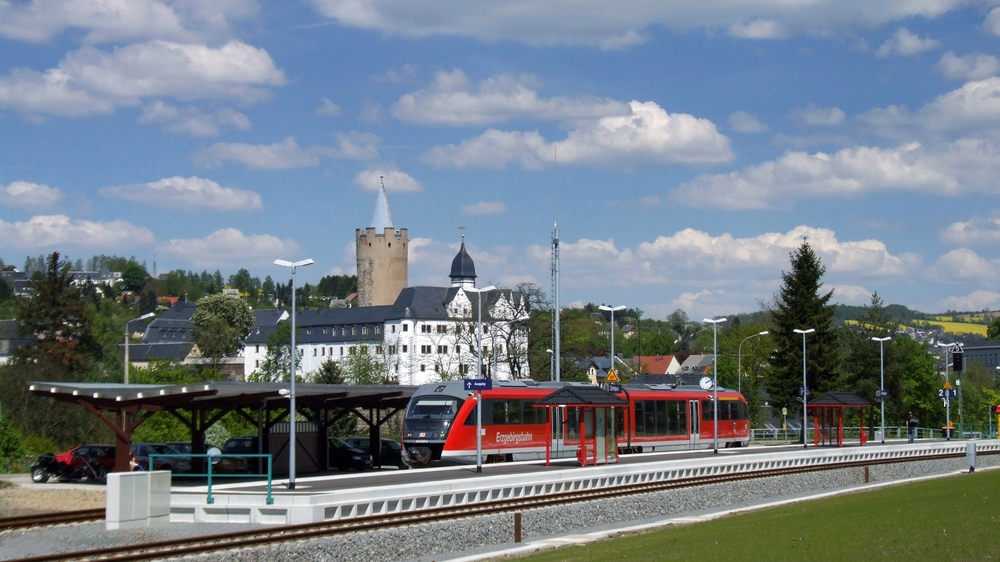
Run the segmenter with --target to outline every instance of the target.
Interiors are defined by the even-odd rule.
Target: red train
[[[551,445],[552,457],[575,457],[580,447],[578,410],[553,408],[553,416],[567,418],[553,420],[551,433],[547,429],[549,409],[533,406],[541,399],[565,385],[582,383],[552,383],[527,381],[493,381],[493,390],[483,391],[482,450],[486,462],[545,459],[546,444]],[[643,385],[625,385],[618,395],[627,401],[627,408],[617,408],[614,423],[620,453],[713,448],[714,392],[694,386]],[[406,408],[401,441],[409,465],[419,467],[435,463],[476,463],[476,402],[464,388],[462,381],[450,381],[425,385],[415,392]],[[745,398],[737,392],[719,388],[719,447],[744,446],[750,441],[750,430]]]

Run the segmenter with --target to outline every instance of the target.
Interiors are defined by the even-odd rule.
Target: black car
[[[131,446],[131,453],[137,463],[144,470],[150,470],[149,463],[149,456],[154,454],[154,465],[152,470],[167,470],[174,472],[182,473],[191,471],[191,461],[190,457],[180,457],[176,456],[164,457],[158,455],[180,455],[181,453],[175,449],[165,444],[159,443],[150,443],[148,444],[135,444]]]
[[[362,470],[372,467],[373,463],[372,456],[368,452],[351,446],[339,439],[335,438],[329,438],[329,467],[341,470],[353,469]]]
[[[381,457],[381,466],[394,466],[400,469],[406,469],[409,467],[403,462],[402,453],[402,449],[399,442],[388,438],[382,438],[380,455]],[[370,446],[370,438],[365,436],[355,436],[344,440],[348,445],[366,452],[371,451]]]

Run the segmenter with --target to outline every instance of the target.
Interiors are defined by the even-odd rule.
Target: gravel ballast
[[[736,509],[782,500],[792,501],[818,492],[849,491],[864,485],[864,468],[858,467],[717,484],[526,511],[522,513],[522,541],[526,543],[556,537],[628,528],[686,515],[693,516],[713,511]],[[235,561],[315,560],[372,561],[406,560],[421,562],[493,553],[515,546],[513,514],[475,517],[467,520],[411,525],[390,530],[353,533],[347,535],[237,551],[213,553],[196,559]],[[7,560],[23,557],[156,541],[172,538],[239,531],[260,526],[232,524],[189,524],[175,523],[161,527],[128,530],[106,531],[103,522],[48,528],[0,532],[0,559]],[[869,469],[869,482],[882,483],[953,473],[968,469],[963,458],[918,462],[872,465]],[[1000,465],[1000,455],[980,455],[977,459],[977,470]]]

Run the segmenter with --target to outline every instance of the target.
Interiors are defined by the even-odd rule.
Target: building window
[[[315,358],[317,355],[317,350],[318,349],[314,348],[312,350],[313,353],[312,354]]]
[[[388,352],[391,356],[392,355],[396,354],[396,346],[393,345],[388,347]]]
[[[376,354],[377,354],[381,355],[383,351],[382,346],[378,345],[375,348]]]
[[[431,326],[428,324],[425,324],[421,325],[421,333],[431,333]]]
[[[461,346],[456,344],[455,349],[456,354],[460,355],[461,353]]]
[[[437,333],[447,333],[447,326],[443,324],[439,325],[437,325],[436,328]]]
[[[260,364],[260,360],[255,360],[255,367],[258,368],[259,368]]]
[[[437,353],[440,354],[447,354],[448,352],[448,346],[444,345],[438,345],[437,348]]]
[[[353,336],[357,334],[357,327],[353,326],[351,328],[351,335]]]
[[[344,354],[344,347],[342,346],[340,346],[340,356],[343,356]]]
[[[380,334],[381,332],[381,326],[376,325],[374,328],[374,333],[376,334]]]
[[[402,330],[403,332],[407,332],[408,330],[408,326],[407,324],[403,324],[402,326]]]
[[[326,354],[326,348],[320,348],[321,350],[321,356],[325,356]]]
[[[430,354],[431,352],[431,346],[429,345],[421,345],[421,354]]]
[[[408,351],[408,346],[404,344],[403,346],[402,344],[402,353],[407,353]]]
[[[348,350],[348,354],[350,355],[354,355],[356,352],[356,348],[354,347],[349,347]]]
[[[363,326],[361,329],[362,336],[363,335],[367,335],[368,328],[367,326]]]
[[[436,364],[435,363],[434,369],[435,373],[439,373],[440,371],[440,366]]]
[[[397,326],[393,325],[391,327],[391,333],[395,333],[396,329],[396,327]]]
[[[329,328],[324,327],[322,331],[322,332],[324,335],[329,333]]]
[[[306,335],[310,335],[312,334],[312,330],[311,328],[307,328],[306,331]]]
[[[420,372],[425,372],[425,366],[426,365],[422,364],[420,366]]]
[[[459,374],[462,375],[466,375],[468,374],[470,370],[469,365],[465,364],[460,364],[459,367]]]

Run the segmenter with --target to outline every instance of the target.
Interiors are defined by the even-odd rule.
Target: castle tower
[[[465,249],[464,238],[464,234],[462,242],[459,252],[453,260],[450,275],[452,287],[475,287],[475,281],[476,277],[474,262]]]
[[[408,283],[408,235],[406,229],[395,229],[387,200],[384,184],[381,184],[371,224],[367,229],[356,229],[356,247],[359,306],[391,305]]]

